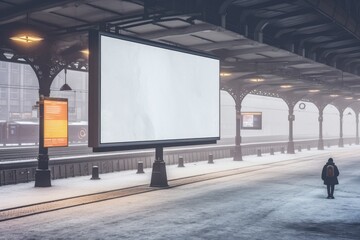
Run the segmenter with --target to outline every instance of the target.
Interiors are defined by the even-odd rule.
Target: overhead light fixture
[[[280,87],[284,89],[287,89],[292,87],[292,85],[281,85]]]
[[[315,93],[321,91],[318,89],[312,89],[308,90],[310,93]]]
[[[346,100],[350,100],[354,98],[352,97],[345,97]]]
[[[250,82],[258,83],[259,82],[263,82],[266,80],[264,78],[258,77],[259,78],[254,78],[250,79]]]
[[[24,35],[21,35],[12,37],[10,38],[11,40],[25,43],[34,43],[39,42],[45,39],[40,37],[27,34]]]
[[[86,55],[90,55],[88,54],[90,53],[88,49],[83,49],[85,50],[81,50],[80,52]]]
[[[221,77],[225,77],[233,75],[231,73],[221,72],[220,75]]]
[[[332,95],[329,96],[331,97],[336,97],[340,96],[336,94],[332,94]]]
[[[64,85],[60,88],[60,91],[71,91],[72,89],[67,83],[67,70],[65,67],[64,71],[65,75],[65,81]]]
[[[26,32],[19,33],[14,36],[10,37],[10,41],[11,40],[28,44],[37,43],[43,40],[44,40],[44,38],[35,33],[31,30],[29,30],[30,26],[28,26],[29,24],[29,13],[26,13],[26,20],[27,30],[24,31]]]

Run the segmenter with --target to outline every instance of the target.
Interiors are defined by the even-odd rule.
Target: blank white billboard
[[[178,145],[177,142],[194,140],[199,141],[209,139],[220,139],[220,121],[219,60],[211,57],[192,54],[185,52],[118,38],[111,37],[106,35],[100,35],[99,70],[100,89],[98,98],[99,102],[98,147],[105,146],[120,146],[124,143],[128,145],[133,144],[137,145],[163,142]]]

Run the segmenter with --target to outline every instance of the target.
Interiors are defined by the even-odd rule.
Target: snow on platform
[[[0,205],[0,210],[26,205],[61,199],[89,194],[125,188],[140,185],[149,184],[151,179],[151,168],[146,168],[144,174],[136,174],[136,170],[132,170],[103,174],[100,175],[101,180],[90,180],[90,176],[85,176],[72,178],[52,180],[52,187],[44,188],[35,188],[33,182],[12,185],[0,186],[0,193],[1,198]],[[215,159],[213,164],[208,164],[207,161],[186,163],[184,168],[180,168],[175,165],[167,165],[167,175],[169,180],[180,178],[221,171],[245,167],[290,160],[312,157],[321,157],[325,160],[337,153],[346,152],[351,149],[360,151],[360,147],[355,145],[344,148],[330,148],[323,151],[319,151],[314,149],[309,151],[304,150],[295,154],[279,154],[273,155],[265,154],[261,157],[253,156],[244,156],[242,161],[235,161],[231,158],[223,159]]]

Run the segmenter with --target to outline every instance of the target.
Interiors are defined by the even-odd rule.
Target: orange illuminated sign
[[[68,146],[68,104],[67,99],[43,99],[44,115],[44,147],[64,147]]]

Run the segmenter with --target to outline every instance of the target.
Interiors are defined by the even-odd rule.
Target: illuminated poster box
[[[68,100],[59,98],[46,98],[43,100],[44,114],[44,147],[68,147]]]
[[[250,129],[258,130],[262,129],[262,113],[260,112],[242,112],[241,115],[242,120],[241,123],[241,129],[247,129],[252,130]]]

